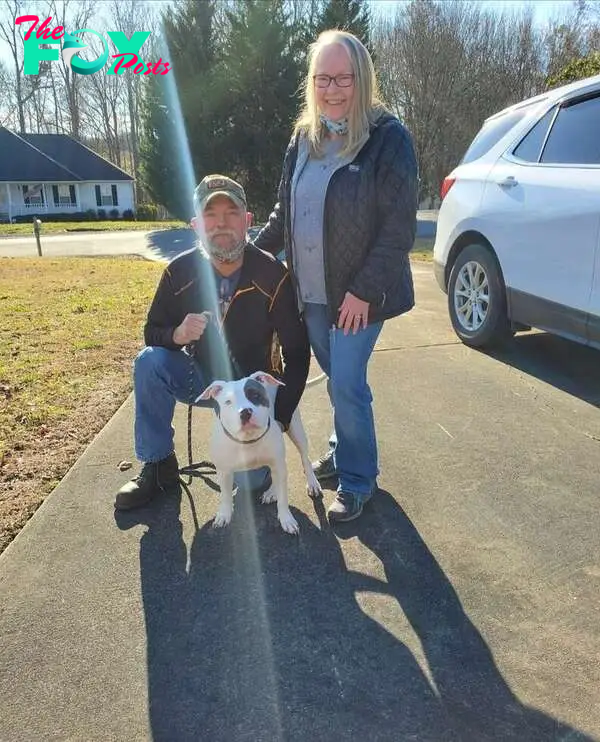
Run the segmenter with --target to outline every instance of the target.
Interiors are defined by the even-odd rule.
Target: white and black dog
[[[214,381],[195,401],[213,399],[216,404],[217,419],[213,428],[210,445],[210,457],[215,466],[220,487],[220,502],[213,526],[220,527],[230,524],[233,511],[233,494],[234,472],[251,470],[264,466],[270,466],[273,484],[262,496],[262,503],[277,502],[278,519],[285,532],[298,533],[298,525],[289,508],[287,482],[287,471],[283,433],[274,418],[274,403],[277,387],[284,384],[266,372],[256,372],[248,377],[232,382]],[[287,433],[300,454],[310,497],[320,497],[322,492],[309,460],[307,439],[298,408],[296,408]]]

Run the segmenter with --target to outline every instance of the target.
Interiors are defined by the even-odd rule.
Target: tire
[[[507,314],[506,291],[500,268],[495,257],[490,249],[480,244],[472,244],[465,247],[459,254],[452,268],[448,285],[448,309],[453,328],[460,340],[468,346],[476,348],[493,348],[504,344],[514,335]]]

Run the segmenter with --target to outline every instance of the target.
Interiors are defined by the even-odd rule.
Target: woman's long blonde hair
[[[341,44],[346,50],[350,59],[354,76],[354,97],[348,116],[348,132],[346,142],[339,154],[341,157],[355,153],[364,143],[369,135],[370,124],[386,109],[380,100],[377,79],[372,59],[367,49],[356,36],[348,32],[339,30],[327,30],[320,34],[316,41],[310,46],[308,72],[303,84],[304,92],[304,105],[295,125],[294,133],[303,132],[307,136],[311,152],[318,155],[322,153],[322,142],[326,131],[319,117],[319,111],[316,100],[313,78],[319,53],[324,47],[334,44]]]

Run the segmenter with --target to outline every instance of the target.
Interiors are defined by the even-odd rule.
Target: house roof
[[[0,126],[0,182],[17,182],[132,181],[132,176],[67,135],[57,134],[24,134],[20,135]]]

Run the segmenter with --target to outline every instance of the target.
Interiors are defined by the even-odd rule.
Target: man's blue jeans
[[[134,363],[135,421],[134,428],[136,457],[142,462],[157,462],[169,456],[174,450],[174,430],[172,425],[176,401],[187,404],[195,399],[203,392],[207,385],[204,381],[198,365],[182,351],[174,351],[161,347],[146,347],[137,356]],[[269,474],[268,468],[264,467],[258,470],[236,474],[235,482],[245,489],[261,489]],[[202,401],[194,405],[200,407],[212,407],[211,403]],[[212,411],[207,413],[206,424],[212,424]]]
[[[372,494],[379,471],[371,391],[367,381],[367,367],[369,359],[382,328],[382,322],[374,323],[354,334],[350,331],[347,335],[329,322],[326,305],[307,303],[304,307],[304,316],[312,349],[319,364],[328,377],[328,391],[333,409],[334,433],[330,441],[334,451],[334,459],[339,481],[338,490],[357,495],[366,499]]]

